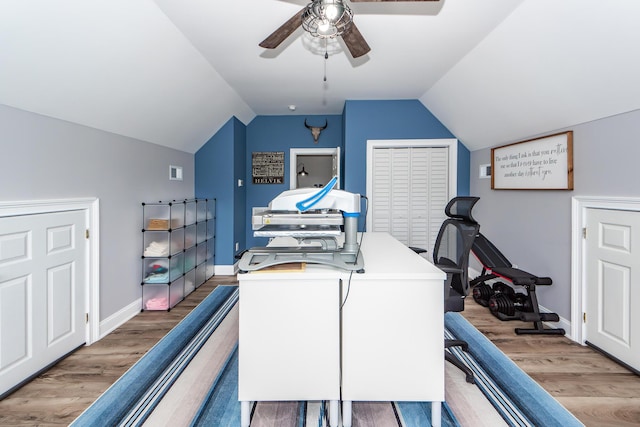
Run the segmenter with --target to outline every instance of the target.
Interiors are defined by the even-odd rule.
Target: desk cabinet
[[[335,278],[306,279],[281,277],[267,273],[252,273],[248,276],[255,280],[241,280],[240,291],[239,350],[239,401],[328,400],[339,400],[340,387],[339,378],[340,353],[339,348],[339,281]]]
[[[342,393],[344,426],[350,426],[351,401],[444,401],[444,357],[443,272],[386,233],[364,233],[361,249],[365,267],[364,274],[351,273],[328,266],[307,265],[305,272],[279,273],[256,272],[239,275],[240,292],[239,345],[239,398],[246,412],[249,401],[272,400],[322,400],[337,401]],[[244,413],[243,426],[248,424],[248,414]],[[336,413],[332,418],[332,426],[337,420]]]
[[[371,281],[364,283],[354,278],[348,299],[344,307],[342,317],[342,399],[348,401],[444,401],[443,391],[444,371],[443,344],[443,322],[430,315],[429,310],[438,310],[437,306],[429,307],[434,295],[420,282]]]
[[[443,284],[445,274],[386,233],[366,233],[362,243],[365,265],[364,275],[353,274],[350,284],[343,285],[342,334],[342,399],[346,401],[444,401],[444,331]]]

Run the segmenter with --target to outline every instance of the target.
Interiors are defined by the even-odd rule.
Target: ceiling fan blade
[[[341,36],[343,39],[353,58],[357,58],[366,54],[371,50],[369,46],[360,32],[353,21],[348,29]]]
[[[269,36],[258,45],[263,48],[272,49],[277,47],[299,27],[302,25],[303,18],[303,14],[306,8],[306,6],[288,20]]]

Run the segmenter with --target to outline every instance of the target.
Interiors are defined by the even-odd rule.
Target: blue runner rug
[[[229,358],[224,369],[215,382],[197,414],[190,425],[201,427],[211,426],[222,427],[236,427],[240,425],[240,405],[237,400],[238,390],[238,353],[236,347]],[[431,404],[426,402],[375,402],[377,406],[388,406],[388,412],[394,414],[393,422],[399,427],[429,427],[431,418]],[[316,427],[328,425],[327,419],[328,415],[323,402],[298,402],[297,406],[295,423],[290,427],[300,427],[311,426]],[[458,423],[445,402],[442,412],[442,427],[458,427]],[[320,405],[321,409],[315,419],[307,414],[307,407],[311,404]],[[358,424],[355,420],[358,416],[359,402],[353,402],[354,425]],[[392,427],[392,424],[384,423],[385,427]]]
[[[79,427],[83,426],[92,427],[96,426],[137,425],[142,423],[202,346],[238,300],[238,286],[218,286],[200,304],[153,347],[70,425]]]
[[[71,424],[75,427],[84,426],[136,426],[144,423],[183,371],[238,301],[238,286],[219,286]],[[510,426],[578,426],[582,424],[512,362],[458,313],[448,313],[445,317],[446,335],[469,341],[469,353],[458,354],[476,373],[478,385]],[[240,405],[238,401],[238,352],[237,344],[226,359],[192,420],[183,420],[193,426],[240,426]],[[395,425],[402,427],[430,427],[431,404],[426,402],[353,402],[354,425],[368,425],[366,420],[383,416]],[[288,409],[289,417],[283,426],[300,427],[310,426],[317,427],[327,426],[324,402],[291,402]],[[272,415],[266,408],[274,402],[254,404],[251,422]],[[445,402],[442,412],[442,426],[449,427],[459,425]]]

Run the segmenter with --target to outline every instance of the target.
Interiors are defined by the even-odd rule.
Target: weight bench
[[[559,322],[559,316],[555,313],[540,313],[536,292],[536,285],[552,285],[552,280],[548,277],[539,277],[514,267],[506,257],[482,234],[478,233],[471,250],[482,265],[482,272],[480,276],[470,281],[473,291],[474,300],[485,307],[489,307],[491,313],[501,320],[520,320],[526,322],[533,322],[533,328],[515,328],[516,334],[536,334],[565,335],[565,330],[561,328],[544,328],[543,322]],[[484,282],[498,278],[505,280],[516,286],[524,287],[526,294],[518,293],[508,284],[498,281],[491,286]]]

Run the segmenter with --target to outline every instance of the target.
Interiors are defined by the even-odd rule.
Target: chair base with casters
[[[445,339],[445,360],[449,362],[461,370],[465,374],[466,378],[466,382],[473,384],[475,383],[474,375],[470,368],[463,363],[453,354],[446,349],[453,347],[460,347],[464,352],[468,351],[468,344],[466,341],[455,339]]]
[[[470,368],[466,365],[452,353],[448,349],[452,347],[460,347],[464,352],[468,351],[468,344],[466,341],[457,339],[445,339],[444,343],[445,351],[444,350],[445,360],[451,363],[462,371],[466,377],[466,382],[473,384],[475,383],[474,375]],[[449,295],[445,300],[445,312],[460,312],[464,310],[464,297],[451,287],[447,280],[445,283],[445,295]],[[445,272],[451,273],[455,269],[443,268]]]
[[[555,313],[540,313],[536,290],[536,286],[553,284],[551,278],[545,277],[539,277],[514,267],[502,253],[482,234],[478,233],[472,247],[472,252],[484,267],[480,276],[470,281],[473,291],[474,300],[485,307],[489,307],[491,313],[499,319],[504,321],[517,320],[534,323],[532,328],[515,328],[515,334],[565,335],[565,330],[561,328],[545,328],[543,322],[559,322],[559,316]],[[485,282],[496,279],[507,280],[512,285],[499,281],[491,286]],[[522,287],[526,293],[515,292],[512,286]]]
[[[465,375],[466,383],[475,384],[474,375],[470,368],[466,365],[452,353],[448,349],[451,347],[460,347],[464,352],[468,351],[468,343],[465,341],[457,339],[444,339],[444,346],[445,349],[444,354],[445,360],[452,364],[462,371]],[[445,312],[450,311],[462,311],[464,307],[464,300],[462,296],[450,288],[448,281],[445,281],[445,295],[448,290],[450,297],[457,295],[459,298],[459,302],[453,302],[457,300],[450,298],[445,299]],[[415,253],[420,254],[427,252],[425,249],[413,247],[410,247]]]

